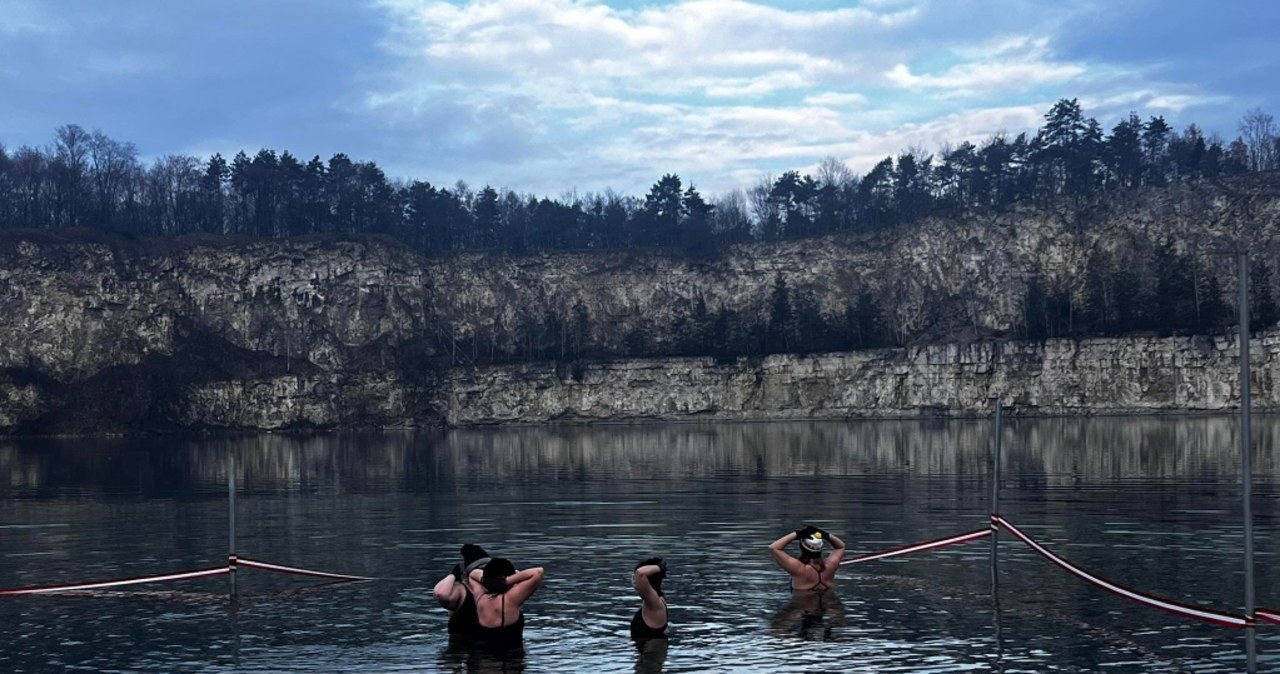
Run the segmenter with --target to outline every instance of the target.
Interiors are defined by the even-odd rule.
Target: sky
[[[1109,131],[1123,115],[1162,116],[1179,131],[1190,122],[1230,140],[1243,114],[1256,108],[1280,116],[1280,2],[1265,0],[483,0],[445,2],[441,0],[0,0],[0,144],[46,147],[58,126],[72,123],[136,145],[143,161],[169,154],[255,153],[260,147],[326,159],[336,152],[378,163],[389,176],[451,186],[458,180],[552,197],[609,190],[640,196],[664,174],[673,173],[712,196],[791,170],[811,172],[829,156],[860,172],[910,147],[934,154],[947,145],[1034,130],[1057,99],[1074,98]]]

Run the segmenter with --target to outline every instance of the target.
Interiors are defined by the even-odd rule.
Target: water
[[[659,425],[351,435],[12,441],[0,443],[0,587],[52,584],[205,568],[221,564],[228,550],[227,456],[238,460],[238,553],[269,562],[377,577],[371,582],[332,585],[250,570],[240,572],[241,602],[231,609],[225,577],[78,594],[0,598],[0,672],[378,672],[443,671],[608,672],[798,671],[885,672],[1243,672],[1244,633],[1189,621],[1130,603],[1067,576],[1006,535],[1000,544],[999,589],[993,597],[988,541],[841,570],[837,599],[817,608],[793,601],[765,546],[786,531],[811,522],[841,535],[856,554],[983,527],[989,510],[989,423],[953,421]],[[1012,419],[1006,433],[1002,514],[1060,554],[1107,578],[1171,598],[1237,612],[1243,605],[1238,438],[1231,418]],[[509,659],[450,649],[430,588],[453,567],[462,542],[476,542],[523,565],[546,566],[547,581],[527,606],[526,653]],[[1276,504],[1280,418],[1257,419],[1255,505],[1258,604],[1280,606]],[[657,553],[670,561],[667,591],[673,635],[667,648],[638,651],[627,638],[627,623],[639,603],[628,583],[634,563]],[[1280,671],[1280,627],[1259,627],[1260,671]]]

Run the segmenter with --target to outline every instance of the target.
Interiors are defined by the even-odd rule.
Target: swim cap
[[[803,549],[809,552],[815,553],[819,553],[823,550],[825,543],[822,533],[819,531],[813,533],[805,538],[801,539],[800,544]]]
[[[500,594],[506,591],[509,587],[506,582],[506,577],[516,573],[516,569],[510,559],[500,558],[493,558],[484,568],[481,584],[489,594]]]
[[[481,546],[473,544],[464,544],[461,549],[465,571],[468,574],[476,568],[483,568],[490,560],[488,553]]]
[[[659,557],[654,557],[642,561],[635,566],[637,570],[643,566],[654,565],[659,566],[660,570],[658,573],[649,576],[649,584],[662,596],[661,585],[667,574],[667,567],[665,561]]]

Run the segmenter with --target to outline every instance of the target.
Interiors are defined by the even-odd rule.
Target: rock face
[[[778,356],[720,364],[704,358],[480,366],[487,354],[519,354],[529,326],[549,314],[580,322],[582,338],[598,353],[616,352],[635,331],[645,331],[659,351],[678,340],[681,323],[697,306],[765,317],[776,278],[829,314],[841,312],[862,291],[878,294],[896,331],[926,340],[932,335],[1007,335],[1022,320],[1027,268],[1054,275],[1077,267],[1086,251],[1118,245],[1159,222],[1163,232],[1208,236],[1227,210],[1209,194],[1181,189],[1128,200],[1102,215],[1105,223],[1085,232],[1069,216],[1009,212],[985,222],[932,221],[872,234],[736,247],[711,260],[693,260],[663,251],[561,252],[518,257],[469,253],[441,259],[423,257],[390,241],[372,237],[242,241],[226,238],[131,240],[77,232],[0,231],[0,433],[90,433],[211,428],[266,429],[578,420],[956,415],[986,410],[991,394],[1040,413],[1089,413],[1140,410],[1222,409],[1237,404],[1234,349],[1229,338],[1111,339],[1022,343],[999,340],[810,356]],[[1256,401],[1261,409],[1276,408],[1276,335],[1264,333],[1255,342]],[[1275,214],[1276,203],[1254,211]]]
[[[427,406],[437,372],[413,359],[431,357],[423,344],[428,312],[423,268],[417,255],[378,241],[229,242],[223,239],[133,242],[42,232],[7,232],[0,247],[0,432],[88,433],[193,428],[263,429],[436,423],[442,416]]]
[[[442,406],[450,423],[460,425],[512,422],[714,419],[769,419],[946,416],[969,416],[989,413],[991,396],[997,396],[1017,414],[1084,414],[1227,410],[1239,405],[1238,350],[1232,338],[1216,337],[1053,340],[1043,343],[985,343],[931,346],[808,356],[779,355],[720,366],[710,358],[660,359],[594,364],[574,376],[549,364],[452,372]],[[1280,330],[1257,335],[1251,342],[1253,401],[1256,410],[1280,411]]]

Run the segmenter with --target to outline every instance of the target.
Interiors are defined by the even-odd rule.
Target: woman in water
[[[642,600],[642,606],[634,615],[630,625],[630,636],[636,640],[659,639],[667,639],[667,609],[661,585],[667,574],[667,565],[663,559],[655,557],[642,561],[636,566],[633,576],[633,586]]]
[[[518,648],[522,646],[524,618],[521,608],[523,604],[541,584],[544,572],[540,566],[517,572],[512,562],[504,558],[492,558],[484,568],[473,571],[466,581],[475,598],[478,623],[475,635],[482,644],[498,648]]]
[[[467,636],[473,633],[478,625],[476,607],[473,595],[465,581],[468,574],[477,569],[482,569],[491,559],[481,546],[470,544],[464,544],[461,549],[462,562],[454,567],[451,573],[435,585],[433,594],[437,602],[449,611],[448,631],[451,636]]]
[[[772,543],[769,547],[776,563],[791,575],[791,590],[825,592],[833,587],[835,576],[845,552],[845,545],[839,538],[813,526],[808,526],[803,529],[788,533]],[[800,558],[793,557],[784,550],[793,541],[799,541]],[[829,542],[832,550],[828,557],[823,558],[823,550]]]

